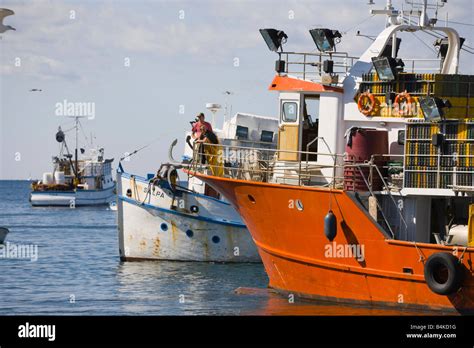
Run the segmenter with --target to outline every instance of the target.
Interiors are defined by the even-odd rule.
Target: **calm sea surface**
[[[122,263],[119,259],[116,220],[116,213],[107,207],[93,208],[32,208],[29,203],[29,181],[0,181],[0,226],[9,228],[10,232],[6,241],[17,246],[37,246],[38,256],[37,261],[0,257],[0,315],[233,315],[292,314],[303,315],[402,314],[392,311],[385,311],[298,302],[289,304],[287,299],[266,290],[268,279],[261,264],[223,264],[176,262],[130,262]]]

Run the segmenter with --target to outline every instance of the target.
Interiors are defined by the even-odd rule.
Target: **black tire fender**
[[[424,274],[425,280],[430,290],[439,295],[449,295],[454,293],[461,288],[463,271],[462,267],[457,257],[449,253],[440,252],[431,255],[427,260],[424,267]],[[439,279],[439,273],[444,267],[447,272],[447,277],[446,281],[442,282]]]

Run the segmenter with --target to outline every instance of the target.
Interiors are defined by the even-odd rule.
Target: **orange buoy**
[[[411,114],[411,106],[409,107],[404,108],[400,108],[400,102],[406,102],[404,103],[410,106],[412,102],[412,98],[410,94],[406,91],[403,92],[398,94],[397,95],[394,102],[394,106],[397,111],[398,109],[398,115],[402,116],[406,116],[410,114]]]
[[[374,110],[375,104],[375,100],[374,96],[370,91],[366,91],[359,96],[358,103],[358,108],[360,112],[366,116],[367,116]]]

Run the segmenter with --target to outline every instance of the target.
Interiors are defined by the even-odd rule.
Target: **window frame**
[[[242,126],[240,125],[236,125],[236,128],[235,135],[238,140],[249,140],[249,127]],[[246,138],[242,138],[240,137],[238,132],[240,127],[241,130],[242,129],[246,129]]]
[[[263,142],[268,143],[272,143],[274,138],[275,133],[273,131],[263,130],[262,130],[260,134],[260,141]],[[272,136],[270,141],[263,140],[263,135],[265,131],[268,134],[272,133],[271,134]]]
[[[299,103],[295,100],[282,100],[281,105],[281,122],[284,123],[289,123],[293,124],[298,123],[299,113]],[[285,109],[285,104],[294,104],[295,106],[296,113],[296,117],[293,121],[293,119],[290,120],[286,118]]]

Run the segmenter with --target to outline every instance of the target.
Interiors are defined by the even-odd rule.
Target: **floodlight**
[[[288,36],[282,31],[274,29],[259,29],[260,32],[267,45],[270,50],[276,52],[280,49],[282,50],[282,46],[287,40]]]
[[[404,64],[401,59],[396,59],[389,57],[384,57],[372,57],[372,61],[375,69],[376,70],[380,80],[385,81],[392,81],[396,79],[398,72],[403,71]]]
[[[445,100],[435,97],[430,96],[424,97],[419,99],[419,103],[423,113],[425,120],[430,121],[438,121],[442,119],[444,115],[443,108],[450,108],[451,104],[449,100]]]
[[[309,31],[319,51],[322,52],[335,51],[335,41],[339,42],[342,36],[339,31],[335,30],[331,30],[326,28],[316,28]]]

